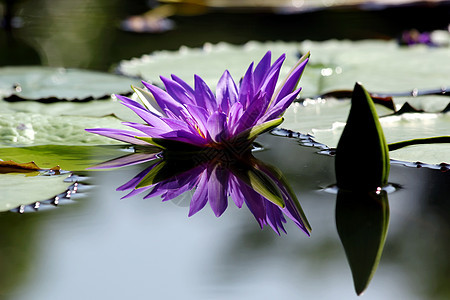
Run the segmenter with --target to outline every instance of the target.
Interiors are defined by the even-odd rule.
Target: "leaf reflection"
[[[379,190],[375,192],[357,191],[349,191],[340,189],[337,194],[336,211],[336,225],[339,236],[343,246],[352,272],[355,289],[358,295],[362,293],[367,287],[376,270],[382,254],[388,229],[389,219],[389,206],[387,192],[384,190]]]
[[[122,198],[127,198],[137,194],[146,193],[144,199],[160,196],[163,201],[169,201],[188,191],[194,190],[190,203],[188,216],[192,216],[205,207],[208,202],[212,210],[217,217],[221,216],[228,206],[229,197],[240,209],[245,203],[262,229],[267,224],[278,234],[282,231],[287,233],[283,225],[286,221],[286,217],[290,219],[309,236],[311,229],[305,215],[295,194],[288,184],[280,170],[257,159],[249,151],[245,154],[237,157],[220,150],[210,148],[206,150],[188,153],[184,152],[175,153],[166,151],[160,152],[140,153],[138,152],[92,167],[96,169],[121,167],[146,162],[150,165],[123,185],[117,188],[118,191],[130,191]]]

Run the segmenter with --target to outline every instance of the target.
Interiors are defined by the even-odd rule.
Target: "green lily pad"
[[[411,91],[416,88],[421,89],[437,88],[448,85],[448,75],[450,71],[450,51],[446,48],[431,48],[424,45],[418,45],[410,47],[399,47],[395,41],[380,41],[370,40],[353,42],[347,41],[329,40],[331,41],[319,42],[306,41],[300,44],[301,51],[308,51],[312,53],[310,63],[317,66],[323,66],[320,70],[309,70],[305,72],[320,72],[319,93],[328,92],[334,90],[351,89],[356,81],[362,82],[369,92],[398,92]]]
[[[42,175],[32,176],[22,173],[17,173],[13,174],[0,174],[0,211],[7,211],[23,205],[29,205],[39,201],[45,201],[67,191],[72,182],[66,182],[65,179],[72,175],[70,174],[46,176]],[[30,191],[34,191],[31,194]]]
[[[52,68],[50,67],[30,66],[20,67],[0,67],[0,96],[7,97],[16,96],[22,99],[31,100],[52,99],[67,100],[71,101],[75,100],[96,99],[103,98],[114,93],[131,93],[130,84],[139,84],[138,80],[133,79],[117,75],[99,72],[77,69]]]
[[[126,153],[127,149],[123,146],[108,145],[106,146],[82,146],[48,145],[43,145],[41,146],[19,147],[14,147],[0,148],[0,159],[7,161],[10,160],[20,163],[32,161],[41,168],[51,168],[57,165],[63,170],[78,171],[82,171],[87,168],[105,161],[122,156]]]
[[[330,147],[336,147],[345,125],[346,118],[350,107],[350,102],[329,99],[318,101],[307,101],[305,106],[301,104],[296,104],[290,107],[284,116],[286,121],[280,125],[281,127],[295,131],[312,134],[315,140]],[[450,131],[450,113],[406,113],[405,114],[380,117],[380,122],[384,132],[387,142],[392,143],[410,139],[425,138],[448,135]],[[407,161],[419,161],[431,164],[450,163],[450,144],[431,144],[429,145],[416,145],[389,152],[392,159]],[[376,104],[377,111],[380,116],[385,115],[390,112],[385,108]],[[423,103],[427,102],[429,96],[421,97]]]
[[[224,43],[220,43],[216,45],[206,44],[203,49],[182,47],[179,51],[160,51],[130,60],[122,61],[117,68],[120,73],[130,76],[137,76],[154,83],[160,83],[159,75],[168,76],[174,74],[188,82],[192,80],[194,74],[200,75],[213,90],[224,70],[228,69],[236,79],[243,74],[251,61],[258,61],[266,51],[271,50],[274,58],[286,52],[286,60],[280,76],[285,76],[290,68],[297,62],[300,53],[312,52],[310,61],[300,83],[302,87],[302,97],[310,97],[335,90],[351,90],[356,81],[361,81],[369,92],[400,92],[411,91],[416,88],[422,89],[437,88],[448,85],[447,76],[450,72],[450,64],[442,63],[450,60],[450,53],[447,48],[432,48],[422,45],[410,47],[399,47],[395,41],[381,41],[367,40],[358,42],[332,40],[323,42],[306,41],[301,43],[287,42],[250,42],[241,47]]]
[[[13,114],[0,114],[0,147],[16,146],[47,145],[91,145],[120,144],[120,142],[100,136],[88,133],[84,130],[87,128],[101,127],[112,128],[127,128],[121,124],[121,120],[113,116],[109,116],[100,118],[94,117],[68,116],[54,116],[30,113],[24,113],[20,112]]]
[[[31,113],[52,116],[71,116],[96,117],[115,116],[123,121],[142,122],[142,120],[131,110],[123,105],[114,96],[107,99],[85,102],[68,102],[64,101],[51,103],[45,103],[34,101],[22,101],[14,102],[0,101],[0,112],[3,114],[12,114],[20,112],[27,113]]]
[[[258,62],[269,49],[272,53],[272,62],[282,54],[286,52],[286,59],[280,74],[280,78],[284,78],[288,73],[291,67],[299,60],[299,43],[269,42],[265,43],[257,42],[250,42],[242,46],[238,46],[225,43],[220,43],[215,45],[207,44],[201,49],[183,47],[178,51],[158,51],[151,54],[129,60],[122,61],[118,67],[118,72],[128,76],[140,77],[147,81],[160,84],[159,75],[167,77],[174,74],[189,83],[193,83],[193,75],[196,74],[203,78],[212,90],[214,90],[219,79],[225,70],[229,70],[236,82],[243,75],[251,62]],[[304,90],[311,90],[317,81],[316,74],[313,79],[305,73],[300,83]]]

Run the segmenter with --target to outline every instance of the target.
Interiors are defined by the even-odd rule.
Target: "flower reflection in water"
[[[192,216],[205,207],[208,201],[212,210],[217,217],[221,216],[227,208],[229,197],[240,209],[245,203],[256,219],[262,229],[267,224],[278,234],[282,231],[287,233],[283,225],[286,221],[286,217],[290,219],[309,236],[311,229],[295,194],[289,186],[281,172],[274,167],[266,164],[255,158],[250,151],[237,157],[224,151],[211,148],[201,151],[191,153],[181,152],[172,153],[168,151],[160,152],[156,147],[155,152],[148,152],[147,146],[147,153],[136,153],[103,163],[94,167],[96,169],[121,167],[146,162],[151,165],[116,190],[130,192],[122,198],[127,198],[140,193],[147,193],[143,199],[159,196],[165,201],[171,200],[190,190],[194,190],[190,203],[188,216]]]

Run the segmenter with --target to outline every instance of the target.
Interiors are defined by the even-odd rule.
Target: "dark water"
[[[290,297],[294,299],[356,299],[350,270],[336,230],[335,217],[336,195],[323,190],[335,182],[333,157],[316,153],[318,149],[301,146],[296,139],[266,135],[258,140],[267,150],[254,153],[256,157],[279,168],[284,174],[298,197],[312,227],[312,232],[309,238],[290,221],[286,227],[288,235],[279,236],[267,227],[262,231],[246,207],[239,210],[231,203],[222,217],[216,218],[208,206],[193,217],[187,218],[189,196],[164,204],[158,198],[142,200],[142,196],[119,200],[125,193],[114,190],[145,168],[142,164],[113,171],[81,172],[80,191],[54,209],[41,209],[36,213],[0,213],[0,299],[269,299]],[[214,12],[194,17],[182,16],[173,17],[178,29],[162,34],[149,35],[128,33],[118,30],[117,23],[128,15],[141,13],[146,9],[145,1],[16,1],[14,14],[22,18],[23,26],[10,32],[0,31],[0,65],[34,64],[107,70],[112,69],[117,62],[161,49],[178,49],[181,45],[200,46],[206,42],[228,41],[239,45],[250,40],[290,40],[342,38],[391,38],[412,27],[422,30],[440,29],[448,25],[448,6],[419,8],[407,7],[376,11],[358,11],[346,9],[285,16],[265,14]],[[400,186],[399,190],[389,194],[390,226],[383,254],[377,271],[363,299],[446,299],[450,298],[449,217],[450,172],[393,165],[389,181]],[[362,161],[361,172],[367,172]]]

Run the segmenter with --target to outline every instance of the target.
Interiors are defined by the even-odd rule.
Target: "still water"
[[[262,230],[246,207],[238,209],[229,201],[229,207],[220,218],[216,218],[208,206],[192,217],[187,217],[189,196],[163,203],[158,197],[144,200],[141,195],[120,201],[124,193],[114,190],[142,170],[146,166],[140,165],[108,171],[82,172],[79,192],[57,207],[20,215],[16,213],[1,213],[0,220],[3,226],[1,249],[2,260],[1,283],[2,296],[7,299],[264,299],[292,297],[296,299],[356,299],[350,270],[336,230],[335,219],[336,195],[323,190],[334,182],[334,157],[317,153],[318,149],[299,145],[298,139],[266,135],[258,139],[266,150],[255,152],[255,157],[280,169],[295,192],[312,226],[311,238],[307,236],[289,220],[286,227],[288,234],[276,235],[269,227]],[[450,172],[393,165],[389,181],[402,187],[389,195],[390,213],[390,226],[384,250],[378,270],[363,297],[367,299],[446,299],[448,295],[449,250],[448,201]]]

